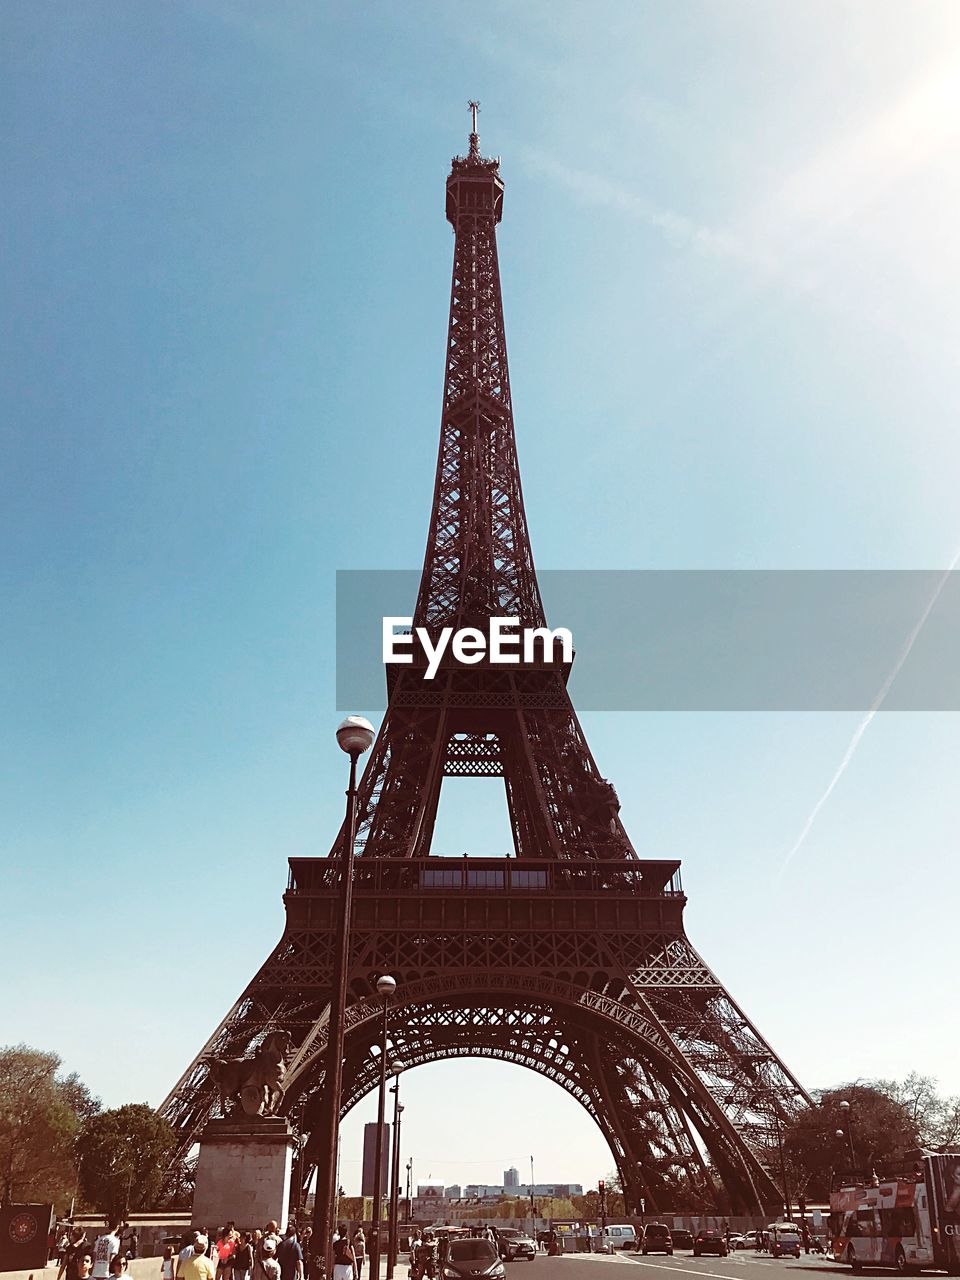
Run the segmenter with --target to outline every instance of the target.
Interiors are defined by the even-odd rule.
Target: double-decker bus
[[[960,1275],[960,1152],[940,1153],[921,1151],[912,1154],[901,1171],[880,1176],[852,1174],[835,1178],[830,1200],[830,1223],[833,1257],[858,1271],[865,1266],[891,1266],[906,1274],[925,1268],[945,1270],[952,1275]]]

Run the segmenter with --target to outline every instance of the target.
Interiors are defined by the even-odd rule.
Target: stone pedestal
[[[292,1159],[296,1140],[285,1117],[243,1117],[210,1120],[201,1135],[191,1224],[217,1231],[228,1221],[234,1221],[239,1228],[262,1228],[267,1221],[276,1220],[282,1232],[286,1225],[291,1185]]]

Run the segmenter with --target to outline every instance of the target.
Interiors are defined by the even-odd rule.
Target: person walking
[[[211,1257],[217,1262],[217,1272],[218,1280],[229,1280],[229,1274],[232,1268],[232,1258],[239,1240],[239,1236],[231,1222],[221,1232],[216,1242],[215,1251],[211,1249]]]
[[[178,1258],[178,1263],[186,1260],[202,1250],[198,1250],[198,1242],[202,1239],[207,1239],[201,1231],[194,1231],[191,1240],[179,1251]]]
[[[93,1252],[93,1268],[92,1275],[95,1280],[107,1280],[110,1274],[112,1260],[120,1251],[120,1234],[122,1227],[122,1220],[117,1220],[108,1232],[97,1238]]]
[[[357,1280],[361,1280],[362,1273],[366,1254],[364,1232],[359,1224],[352,1238],[352,1246],[354,1254],[355,1266],[355,1271]]]
[[[276,1260],[276,1253],[279,1242],[277,1222],[271,1219],[266,1225],[259,1239],[256,1243],[254,1253],[254,1271],[253,1280],[279,1280],[279,1266]],[[267,1267],[268,1260],[272,1265]]]
[[[287,1226],[284,1236],[277,1249],[277,1261],[280,1267],[281,1280],[304,1280],[304,1263],[302,1249],[297,1238],[296,1226],[292,1222]]]
[[[261,1244],[261,1266],[265,1280],[280,1280],[280,1268],[276,1258],[276,1250],[272,1236],[265,1236]]]
[[[305,1280],[311,1280],[313,1269],[313,1231],[311,1226],[305,1226],[299,1236],[300,1243],[303,1254],[304,1270]]]
[[[70,1241],[64,1249],[56,1280],[78,1280],[78,1263],[80,1255],[91,1252],[85,1242],[85,1230],[81,1227],[73,1227]]]
[[[208,1256],[209,1239],[204,1235],[198,1234],[195,1238],[191,1254],[185,1258],[181,1255],[178,1261],[176,1271],[176,1280],[216,1280],[216,1264],[212,1258]]]
[[[163,1255],[161,1261],[160,1276],[161,1280],[175,1280],[175,1275],[177,1259],[175,1259],[172,1245],[165,1246]]]
[[[252,1280],[252,1274],[254,1262],[254,1252],[250,1232],[242,1232],[239,1237],[239,1241],[232,1256],[232,1270],[233,1280]]]
[[[348,1238],[343,1234],[334,1241],[333,1246],[334,1265],[333,1270],[333,1280],[355,1280],[355,1269],[356,1263],[354,1251]]]

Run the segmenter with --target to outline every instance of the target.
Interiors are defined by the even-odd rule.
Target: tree
[[[147,1104],[130,1104],[94,1115],[85,1124],[76,1144],[81,1189],[86,1200],[109,1218],[124,1218],[132,1210],[152,1209],[163,1185],[167,1163],[175,1145],[175,1135],[169,1123]]]
[[[818,1092],[818,1103],[805,1109],[783,1132],[783,1144],[790,1166],[803,1170],[806,1199],[826,1199],[829,1193],[831,1175],[834,1170],[850,1168],[849,1148],[852,1135],[856,1166],[865,1170],[898,1162],[919,1145],[917,1125],[908,1107],[888,1092],[889,1082],[861,1082]],[[842,1100],[850,1103],[849,1112],[839,1106]],[[838,1130],[844,1131],[841,1137],[836,1136]]]
[[[902,1106],[910,1117],[916,1129],[920,1145],[937,1150],[946,1150],[955,1145],[960,1137],[960,1097],[941,1097],[938,1092],[938,1083],[936,1079],[913,1072],[903,1082],[889,1081],[876,1082],[879,1087]]]
[[[960,1097],[952,1096],[944,1100],[944,1106],[939,1118],[936,1130],[930,1143],[934,1148],[943,1151],[960,1148]]]
[[[20,1045],[0,1048],[0,1204],[19,1201],[52,1202],[60,1209],[67,1209],[76,1186],[73,1143],[83,1119],[95,1114],[100,1105],[75,1074],[62,1078],[57,1074],[61,1061],[58,1055]]]
[[[576,1217],[590,1221],[600,1221],[600,1198],[597,1190],[592,1189],[581,1195],[571,1197]],[[609,1175],[605,1180],[605,1203],[607,1220],[622,1219],[625,1215],[624,1199],[621,1192],[612,1185],[614,1175]]]

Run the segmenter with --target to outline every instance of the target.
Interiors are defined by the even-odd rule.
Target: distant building
[[[467,1184],[462,1191],[465,1198],[483,1200],[505,1196],[512,1197],[537,1197],[546,1198],[550,1197],[562,1199],[568,1198],[572,1195],[583,1195],[582,1184],[533,1184],[515,1184],[503,1185],[481,1184]]]
[[[514,1189],[514,1193],[521,1196],[550,1197],[561,1199],[566,1199],[573,1195],[583,1195],[582,1184],[535,1184],[531,1187],[529,1183]]]
[[[376,1165],[376,1145],[377,1123],[367,1123],[364,1128],[361,1196],[373,1197],[374,1188]],[[392,1126],[388,1123],[384,1125],[384,1137],[381,1155],[381,1194],[389,1194],[389,1161],[391,1145],[390,1131]]]
[[[445,1191],[442,1184],[418,1184],[416,1193],[418,1199],[445,1199]]]
[[[460,1199],[462,1195],[461,1186],[456,1184],[445,1188],[445,1198],[449,1200]]]
[[[495,1199],[499,1196],[530,1196],[547,1198],[551,1196],[557,1199],[568,1199],[572,1196],[582,1196],[584,1189],[580,1183],[534,1183],[531,1188],[530,1183],[507,1183],[499,1187],[490,1183],[467,1183],[462,1195],[467,1199]],[[504,1173],[517,1171],[508,1168]]]
[[[519,1186],[519,1176],[518,1171],[514,1166],[504,1171],[503,1179],[504,1185],[504,1189],[508,1191]]]

